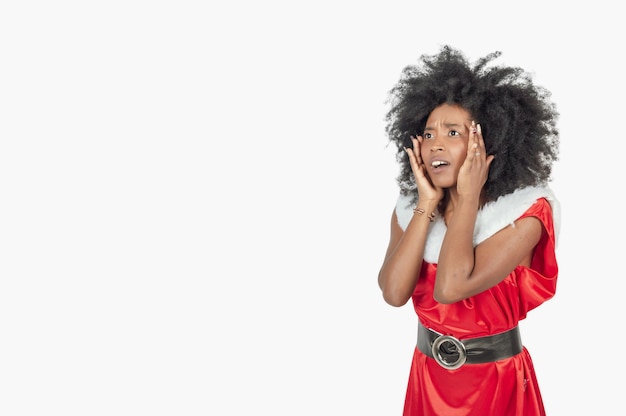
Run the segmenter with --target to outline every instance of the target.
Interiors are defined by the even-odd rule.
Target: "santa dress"
[[[421,324],[441,334],[454,336],[460,340],[497,334],[514,328],[530,311],[555,295],[558,269],[555,253],[560,214],[559,204],[551,190],[546,187],[529,187],[514,192],[485,205],[478,213],[474,236],[474,246],[508,225],[514,226],[515,220],[532,216],[540,219],[545,231],[534,251],[530,267],[519,266],[497,285],[479,294],[452,304],[441,304],[432,299],[438,255],[446,228],[442,219],[438,218],[431,224],[424,253],[424,261],[412,299],[415,311]],[[545,415],[543,402],[530,354],[524,346],[520,354],[502,360],[480,364],[466,364],[454,370],[444,368],[416,347],[413,356],[405,399],[404,416],[530,416]],[[412,215],[415,204],[410,202],[410,198],[402,195],[398,198],[396,209],[399,225],[405,230]]]

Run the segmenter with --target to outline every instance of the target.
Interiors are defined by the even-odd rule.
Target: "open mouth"
[[[431,163],[431,166],[436,169],[442,166],[446,166],[450,164],[449,163],[441,160],[436,160]]]

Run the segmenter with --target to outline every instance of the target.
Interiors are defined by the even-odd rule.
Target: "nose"
[[[432,139],[430,149],[431,153],[439,151],[443,151],[445,149],[443,145],[443,141],[440,139],[440,135],[438,134]]]
[[[440,142],[436,141],[431,145],[430,151],[433,152],[439,151],[443,151],[444,149],[443,145]]]

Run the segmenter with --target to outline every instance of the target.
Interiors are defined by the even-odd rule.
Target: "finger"
[[[485,144],[484,143],[484,139],[482,133],[482,128],[480,124],[477,124],[476,127],[476,134],[478,143],[481,148],[484,148]]]
[[[479,123],[476,126],[477,133],[477,137],[480,151],[484,152],[485,156],[487,155],[486,150],[486,148],[484,138],[482,132],[482,127]]]
[[[411,140],[414,148],[404,148],[408,155],[411,169],[416,179],[424,175],[424,169],[423,165],[421,161],[420,150],[420,145],[419,141],[415,137],[411,136]]]
[[[477,146],[476,137],[477,131],[475,123],[476,122],[472,120],[469,134],[467,152],[467,156],[466,156],[468,160],[473,160],[476,152],[477,150]]]
[[[416,155],[417,161],[420,166],[423,164],[423,160],[421,154],[422,137],[418,135],[416,139],[415,137],[414,149],[418,149],[416,151]]]
[[[415,156],[414,150],[406,147],[404,148],[409,158],[409,161],[411,166],[414,171],[417,166],[417,162]]]
[[[482,132],[481,125],[474,122],[472,122],[475,142],[474,147],[474,156],[477,157],[481,156],[486,157],[486,150],[483,137],[482,136]]]
[[[483,154],[478,144],[479,143],[472,143],[472,144],[468,146],[467,155],[468,160],[473,160],[477,158]]]
[[[412,147],[412,151],[415,161],[416,167],[418,167],[422,164],[421,155],[421,145],[419,141],[415,136],[411,136],[412,143],[413,149]]]

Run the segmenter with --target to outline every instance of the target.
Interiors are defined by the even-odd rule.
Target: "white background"
[[[523,339],[533,357],[549,415],[613,414],[623,407],[622,291],[624,215],[621,211],[624,139],[623,20],[615,2],[597,0],[588,8],[560,2],[315,1],[213,1],[3,2],[0,9],[0,415],[400,415],[416,333],[416,319],[410,304],[398,309],[385,304],[375,281],[387,243],[390,214],[397,194],[395,158],[384,132],[387,91],[395,84],[403,67],[447,44],[462,50],[473,60],[500,49],[499,63],[523,67],[536,75],[535,81],[551,90],[560,113],[561,153],[552,185],[562,204],[562,228],[558,250],[560,270],[557,296],[531,313],[523,325]]]

